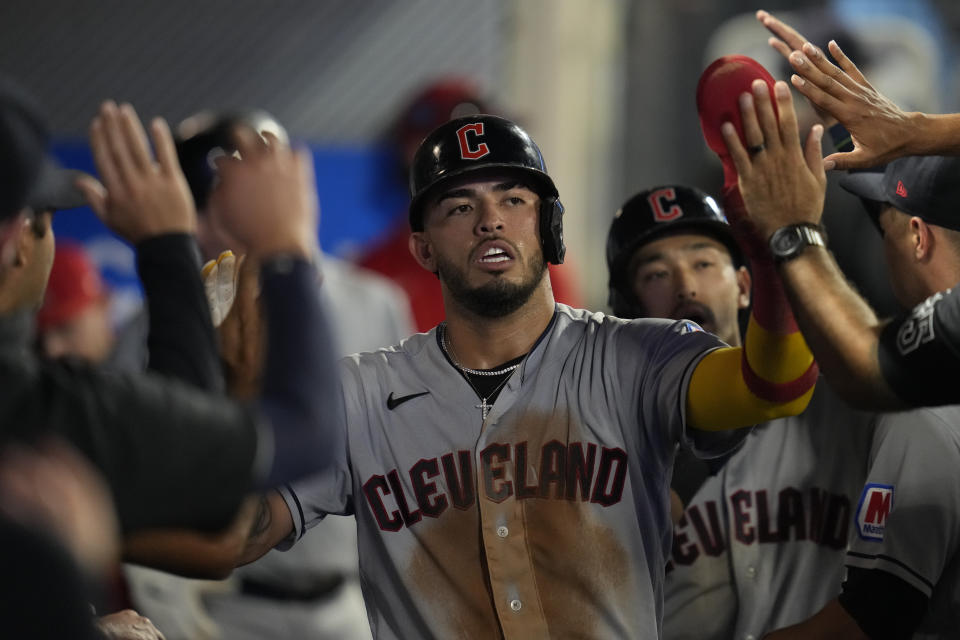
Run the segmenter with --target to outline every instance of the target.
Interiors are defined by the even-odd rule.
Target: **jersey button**
[[[512,611],[517,612],[521,611],[522,605],[521,601],[517,599],[514,599],[510,601],[509,605]]]
[[[507,527],[505,526],[499,526],[496,531],[497,535],[501,538],[505,538],[509,535],[509,531]]]
[[[751,578],[755,578],[756,576],[757,571],[755,567],[753,566],[749,566],[746,570],[747,575]]]
[[[745,636],[744,640],[755,640],[755,637],[751,634],[749,634]]]

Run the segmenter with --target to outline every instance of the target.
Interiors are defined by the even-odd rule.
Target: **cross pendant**
[[[475,405],[475,408],[481,409],[482,421],[485,421],[489,412],[493,405],[488,405],[486,402],[486,398],[481,398],[481,404]]]

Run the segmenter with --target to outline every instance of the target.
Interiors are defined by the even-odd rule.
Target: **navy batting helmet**
[[[727,247],[736,266],[744,264],[743,255],[732,234],[724,214],[714,199],[698,189],[679,185],[666,185],[645,190],[632,197],[617,211],[608,233],[606,252],[609,275],[609,304],[615,316],[636,317],[637,311],[632,290],[632,274],[628,272],[632,256],[641,245],[663,236],[686,232],[705,233],[714,237]]]
[[[481,114],[451,120],[431,132],[420,145],[411,166],[409,184],[412,199],[409,211],[410,226],[413,231],[422,231],[424,227],[423,215],[427,196],[449,180],[476,171],[502,168],[520,171],[531,182],[530,186],[541,198],[539,225],[544,256],[549,263],[562,264],[565,251],[562,235],[562,222],[563,208],[558,199],[558,192],[547,172],[541,152],[529,135],[516,124],[501,117]]]
[[[191,190],[198,210],[203,210],[215,183],[216,169],[215,161],[217,157],[234,153],[233,131],[238,127],[249,127],[261,134],[269,132],[283,142],[288,142],[287,130],[270,114],[258,108],[225,112],[203,111],[185,119],[177,126],[175,135],[178,158]]]

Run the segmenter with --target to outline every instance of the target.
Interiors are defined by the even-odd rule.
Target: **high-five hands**
[[[90,143],[101,182],[89,177],[79,178],[77,185],[84,193],[90,205],[104,223],[120,236],[134,244],[150,237],[167,233],[193,233],[196,228],[196,211],[189,187],[179,165],[174,144],[168,125],[162,118],[154,119],[150,127],[157,158],[152,155],[146,133],[133,107],[128,104],[118,105],[111,101],[106,101],[90,125]]]
[[[293,254],[310,259],[317,251],[317,223],[318,207],[311,155],[305,150],[294,150],[268,132],[261,135],[251,129],[238,128],[234,133],[238,156],[223,156],[217,160],[220,181],[211,196],[212,207],[223,226],[246,248],[248,256],[262,258],[280,254]]]
[[[785,57],[796,72],[791,78],[792,85],[811,102],[826,125],[830,126],[832,118],[842,123],[852,136],[854,151],[829,154],[823,161],[825,169],[858,169],[884,164],[890,160],[911,153],[909,146],[916,137],[916,122],[923,114],[905,112],[871,85],[857,67],[843,52],[835,41],[828,43],[828,49],[837,64],[830,62],[821,49],[809,42],[793,28],[762,9],[757,12],[757,18],[775,37],[768,41],[771,46]]]
[[[819,224],[825,198],[826,178],[821,157],[822,125],[814,125],[805,144],[801,146],[796,115],[789,87],[780,80],[773,87],[779,115],[779,123],[766,84],[760,79],[752,84],[752,93],[741,94],[739,101],[746,143],[746,148],[741,142],[732,123],[725,123],[720,130],[738,172],[738,184],[750,222],[760,237],[766,241],[781,226],[805,222]]]

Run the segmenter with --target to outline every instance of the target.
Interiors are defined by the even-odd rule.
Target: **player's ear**
[[[750,272],[745,266],[741,266],[736,271],[736,276],[738,292],[737,301],[738,309],[745,309],[750,306],[751,298],[751,290],[752,278]]]
[[[411,233],[408,243],[409,249],[415,260],[425,269],[433,273],[437,272],[436,258],[432,249],[432,245],[426,233],[421,231]]]
[[[20,246],[22,242],[22,234],[25,228],[26,213],[23,211],[8,220],[0,222],[0,267],[12,266],[17,259]]]
[[[909,220],[910,230],[910,235],[914,256],[917,261],[922,261],[929,258],[933,243],[933,231],[929,225],[922,219],[913,215]]]
[[[21,267],[27,264],[32,254],[36,238],[34,227],[43,222],[33,220],[24,209],[15,217],[4,223],[0,232],[0,259],[5,267],[12,266]]]

